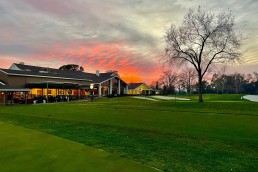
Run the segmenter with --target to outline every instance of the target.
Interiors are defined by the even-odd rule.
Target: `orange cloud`
[[[36,50],[41,50],[32,52],[32,55],[24,60],[20,60],[16,58],[6,60],[8,58],[2,58],[6,61],[1,62],[1,67],[8,67],[14,62],[18,62],[23,61],[27,64],[35,65],[52,67],[57,68],[65,64],[72,64],[70,63],[81,65],[83,66],[86,72],[94,72],[99,69],[101,73],[110,70],[117,70],[119,74],[125,81],[130,82],[147,82],[149,83],[158,79],[161,72],[160,68],[159,70],[158,58],[152,58],[148,58],[138,52],[132,51],[128,49],[125,42],[118,42],[108,43],[96,42],[92,41],[90,42],[72,42],[68,44],[66,43],[58,42],[51,46],[42,45]]]

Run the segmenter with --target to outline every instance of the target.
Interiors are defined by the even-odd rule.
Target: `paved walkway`
[[[243,96],[243,98],[254,102],[258,102],[258,95],[245,95],[247,96]]]

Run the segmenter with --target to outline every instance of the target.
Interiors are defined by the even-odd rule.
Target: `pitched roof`
[[[92,80],[92,82],[97,84],[100,83],[101,83],[115,77],[119,77],[119,76],[111,72],[107,73],[99,73],[99,76],[95,75],[97,74],[89,73],[85,73],[85,75],[86,75],[88,79]]]
[[[19,88],[11,86],[9,84],[2,80],[0,80],[0,90],[1,92],[10,91],[31,91],[29,89],[23,88]]]
[[[120,78],[119,75],[113,72],[101,73],[100,73],[98,77],[95,73],[87,73],[79,71],[73,71],[63,70],[45,67],[27,65],[14,63],[11,67],[15,66],[14,69],[16,70],[10,69],[1,69],[0,67],[0,70],[9,75],[31,76],[39,77],[52,78],[58,78],[72,80],[79,80],[90,81],[96,84],[98,84],[106,81],[112,78],[116,77]]]
[[[145,83],[130,83],[129,88],[130,89],[135,89]]]
[[[0,87],[3,86],[9,85],[5,82],[6,81],[1,80],[0,81]]]
[[[43,77],[44,78],[55,78],[71,80],[81,80],[90,81],[85,75],[77,73],[71,72],[72,73],[66,72],[60,72],[46,71],[37,71],[39,72],[33,71],[16,70],[6,69],[1,69],[0,67],[0,71],[2,71],[8,75],[25,76]]]
[[[58,70],[56,69],[45,67],[36,66],[21,64],[14,63],[12,64],[18,67],[18,68],[25,71],[29,71],[36,72],[43,71],[47,69],[54,70]]]

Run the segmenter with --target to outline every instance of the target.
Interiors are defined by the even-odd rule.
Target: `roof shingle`
[[[97,84],[101,83],[105,81],[114,77],[118,77],[119,79],[119,75],[115,74],[114,72],[100,73],[98,77],[95,73],[87,73],[79,71],[73,71],[63,70],[45,67],[33,66],[29,65],[19,64],[14,63],[13,65],[17,66],[17,67],[22,70],[2,69],[0,67],[0,70],[8,74],[9,75],[22,75],[40,77],[50,77],[59,78],[70,79],[81,80],[90,81]]]
[[[145,83],[130,83],[129,88],[130,89],[135,89],[141,85]]]

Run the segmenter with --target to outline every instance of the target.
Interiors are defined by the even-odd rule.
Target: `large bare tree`
[[[211,64],[239,61],[240,59],[240,54],[239,50],[241,43],[241,34],[235,32],[235,28],[234,15],[230,12],[224,12],[216,13],[201,6],[200,6],[195,9],[189,9],[188,13],[185,16],[183,21],[181,25],[177,27],[172,24],[166,31],[164,36],[166,45],[165,50],[166,55],[163,59],[165,63],[173,63],[174,60],[179,60],[182,64],[189,63],[193,66],[196,71],[198,75],[199,102],[203,102],[203,95],[202,97],[203,88],[202,81],[204,76],[209,69]]]

